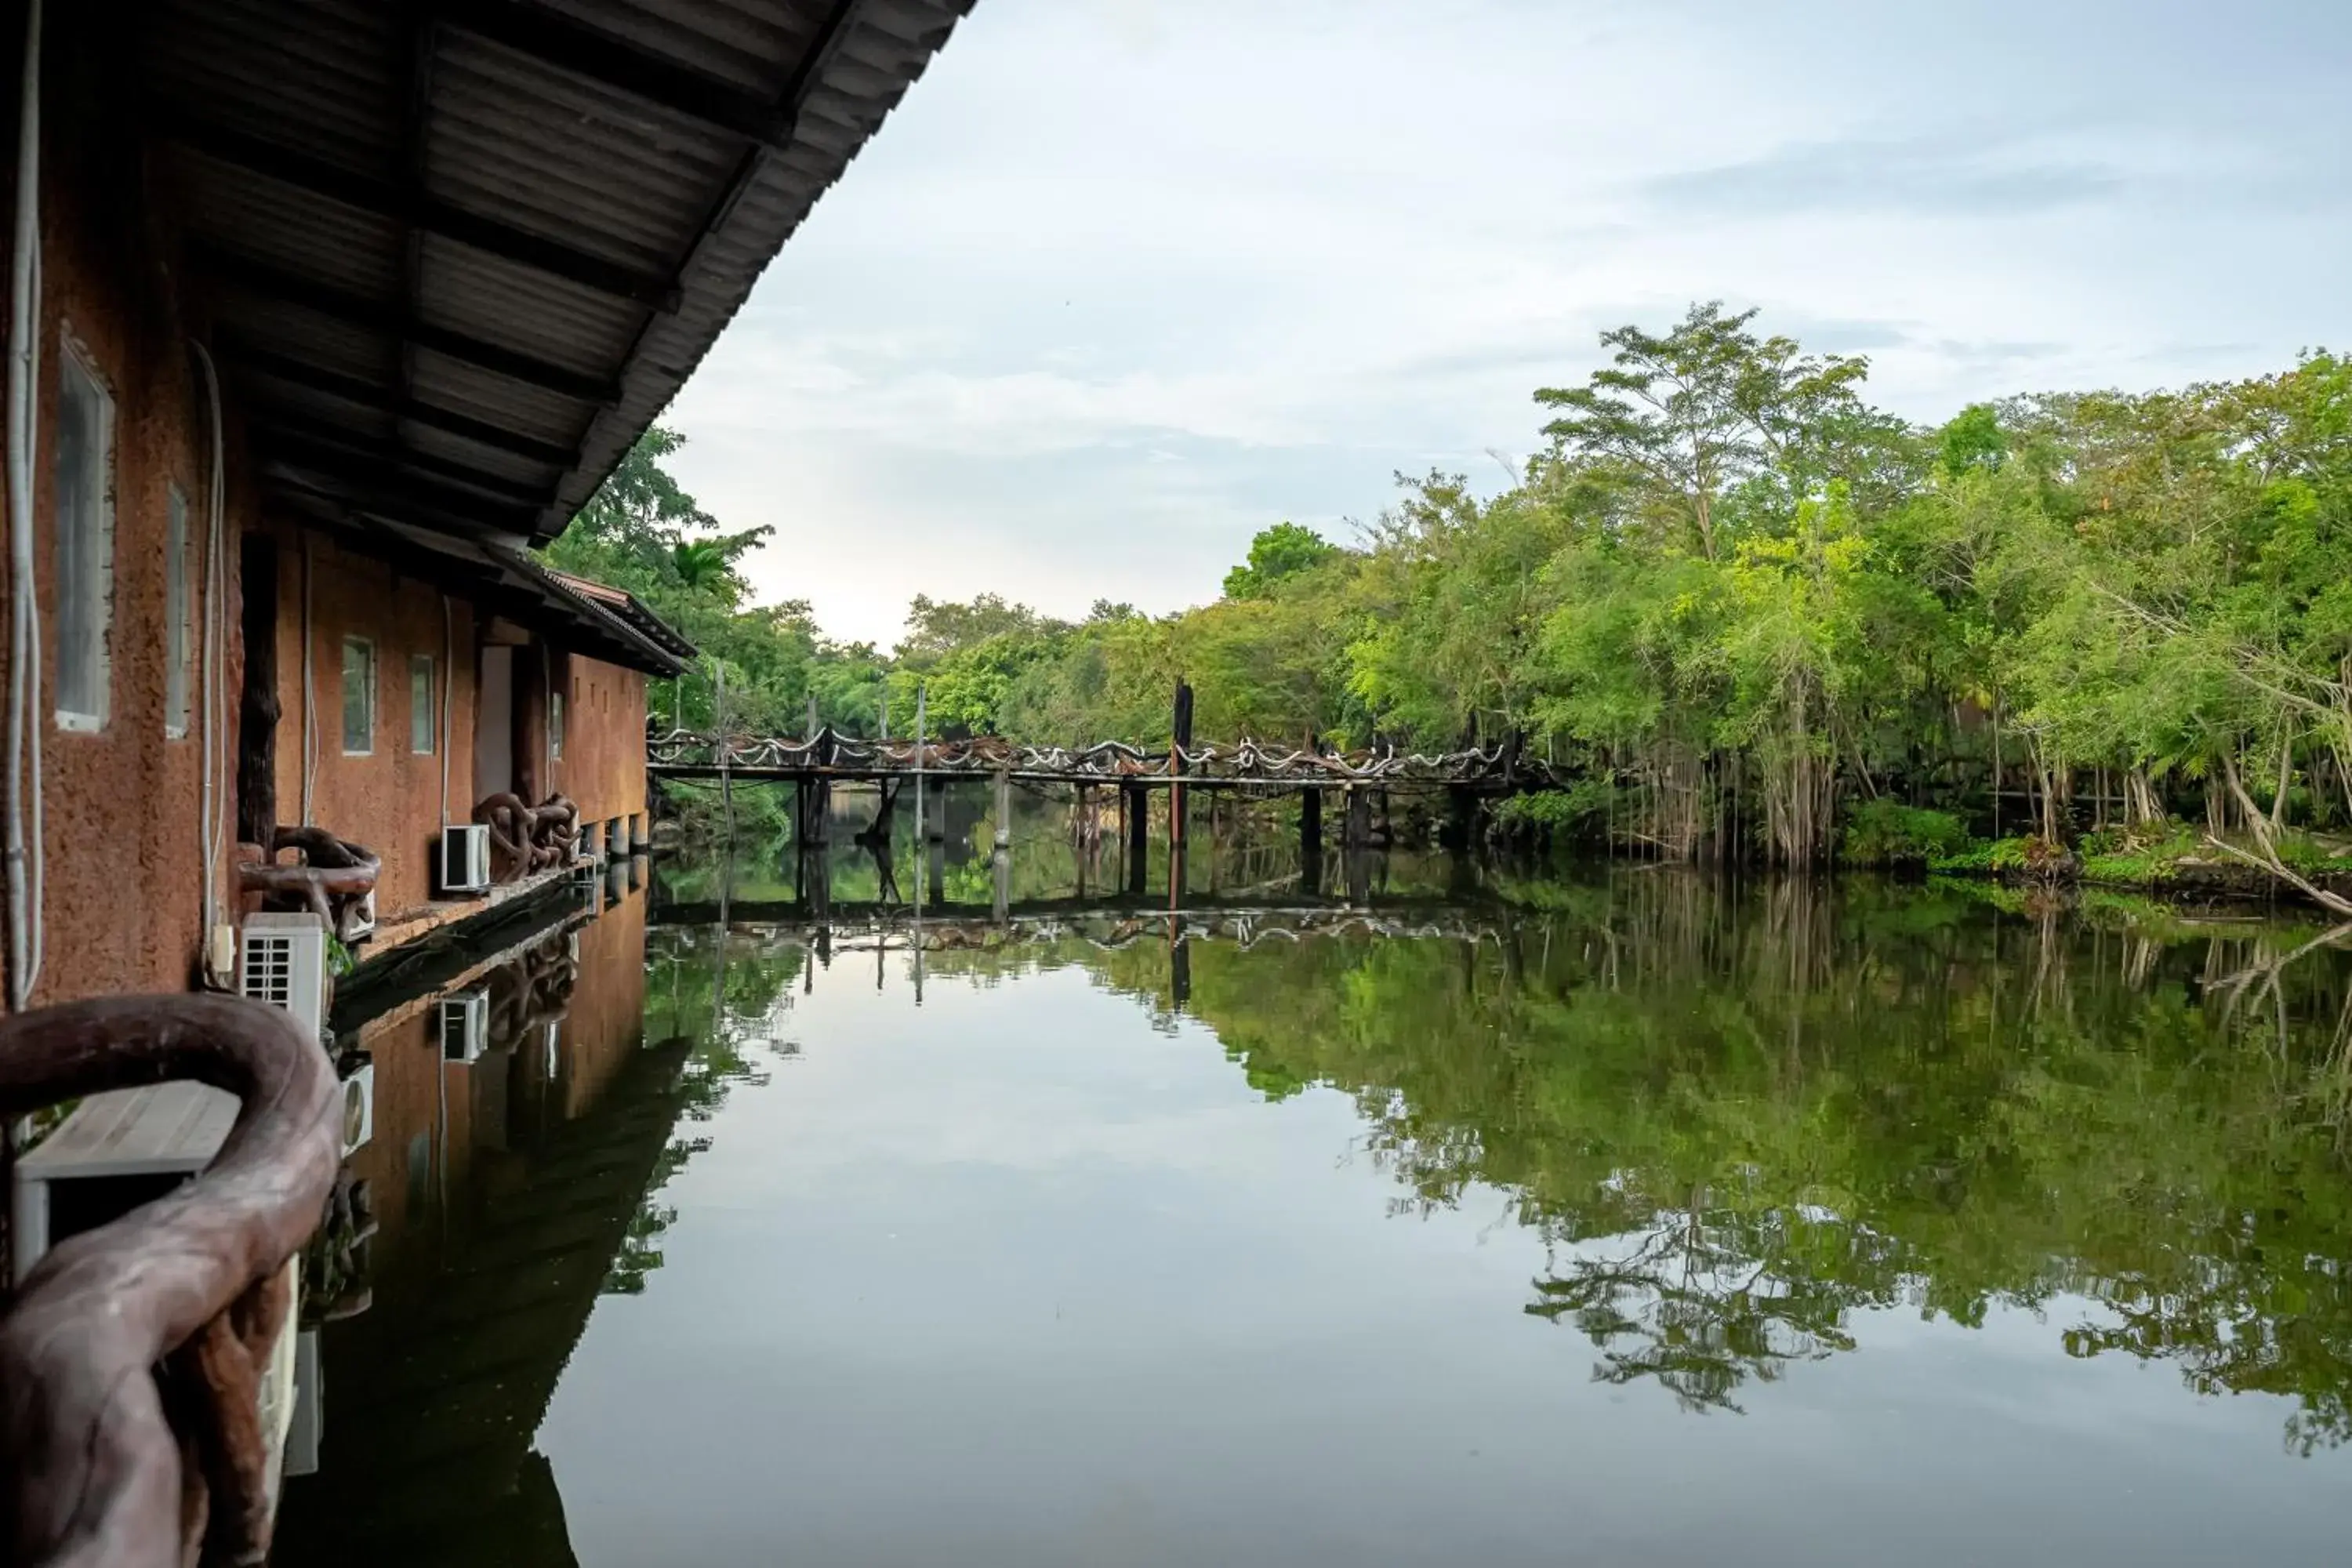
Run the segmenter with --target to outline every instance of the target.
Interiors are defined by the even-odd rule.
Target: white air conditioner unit
[[[369,939],[374,935],[377,926],[375,893],[372,890],[356,902],[344,918],[341,939],[348,944]]]
[[[322,1037],[328,1002],[327,930],[313,913],[257,913],[247,917],[242,929],[239,973],[239,993],[250,999],[288,1009],[310,1037]]]
[[[374,1066],[372,1061],[363,1063],[342,1080],[342,1113],[341,1123],[342,1154],[347,1158],[373,1138],[373,1099]]]
[[[491,848],[488,826],[481,824],[445,825],[442,830],[439,861],[439,886],[443,893],[486,893],[491,886]]]
[[[488,1045],[488,994],[485,989],[453,993],[440,1002],[440,1029],[444,1062],[473,1063],[487,1051]]]

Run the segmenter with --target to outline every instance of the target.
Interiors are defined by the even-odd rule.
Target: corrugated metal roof
[[[777,250],[923,68],[974,0],[158,0],[142,46],[149,122],[170,142],[191,257],[210,294],[224,370],[246,404],[262,471],[300,501],[472,539],[551,539],[683,384]]]

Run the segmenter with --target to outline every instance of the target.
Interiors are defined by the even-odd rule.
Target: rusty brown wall
[[[194,712],[184,738],[165,735],[167,497],[175,486],[188,502],[192,626],[201,628],[212,422],[189,345],[203,325],[184,316],[164,218],[176,193],[155,184],[140,148],[128,73],[113,50],[67,46],[75,28],[97,26],[96,9],[51,5],[53,76],[46,92],[34,563],[42,607],[43,683],[33,712],[43,747],[46,957],[37,1003],[125,991],[183,991],[202,956],[201,720]],[[471,819],[478,623],[468,605],[453,601],[446,628],[439,593],[314,536],[310,548],[313,821],[377,849],[385,861],[378,910],[388,916],[426,900],[442,808],[442,764],[448,764],[450,819]],[[98,733],[64,732],[56,726],[55,457],[59,378],[69,344],[107,389],[113,402],[113,531],[109,714]],[[302,534],[287,521],[262,517],[243,455],[239,409],[225,409],[227,460],[217,707],[223,850],[215,888],[224,919],[232,919],[237,704],[242,683],[238,568],[243,536],[266,531],[278,546],[277,784],[280,821],[299,818],[303,780]],[[565,757],[542,782],[570,792],[593,821],[643,810],[643,678],[585,659],[558,660],[572,714]],[[341,747],[341,640],[356,633],[377,646],[378,698],[373,751],[348,757]],[[410,751],[408,658],[429,653],[451,696],[447,734],[429,757]],[[190,672],[191,709],[201,707],[201,665]],[[525,704],[541,701],[534,683],[518,681]],[[537,666],[534,649],[521,649],[517,670]]]
[[[564,754],[555,767],[560,788],[580,805],[583,825],[637,816],[646,809],[646,786],[645,744],[646,677],[637,672],[575,655],[568,660],[567,724]]]
[[[300,819],[306,748],[302,668],[305,572],[309,577],[310,721],[310,821],[374,850],[383,859],[376,901],[380,919],[427,903],[440,828],[445,821],[471,821],[475,731],[476,626],[472,607],[376,560],[339,550],[330,539],[280,527],[278,537],[278,682],[281,714],[276,738],[276,786],[279,818],[288,824]],[[362,755],[344,752],[342,655],[346,637],[367,637],[375,648],[376,700],[372,749]],[[443,809],[443,737],[436,731],[431,754],[412,750],[410,659],[416,655],[433,658],[436,682],[448,681],[447,814]]]
[[[209,417],[158,245],[149,230],[136,157],[108,134],[85,97],[90,84],[61,78],[52,84],[44,184],[38,442],[35,468],[36,570],[42,605],[43,684],[35,712],[44,752],[46,963],[34,1000],[44,1004],[109,992],[185,990],[202,951],[202,863],[199,837],[201,667],[190,668],[191,722],[185,739],[166,739],[166,494],[174,484],[188,500],[193,637],[204,614],[201,565],[211,444]],[[114,534],[109,715],[99,733],[61,732],[56,726],[55,449],[59,379],[68,342],[110,393],[114,407]],[[235,642],[236,535],[252,513],[230,410],[225,640]],[[236,657],[231,646],[220,668],[230,699],[222,740],[233,764]],[[226,905],[234,844],[225,844],[219,890]],[[118,193],[114,201],[84,199],[89,191]]]

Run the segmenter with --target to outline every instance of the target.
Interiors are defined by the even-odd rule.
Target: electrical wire
[[[201,766],[199,840],[203,879],[202,931],[204,972],[209,983],[225,986],[232,977],[214,971],[211,935],[220,920],[220,888],[226,795],[226,717],[222,710],[226,682],[220,666],[225,651],[224,609],[226,530],[225,433],[221,394],[214,360],[202,342],[192,342],[207,394],[211,441],[207,491],[207,526],[204,568],[204,609],[201,637]]]
[[[44,958],[45,857],[40,724],[37,712],[41,692],[39,613],[33,550],[33,470],[37,419],[41,281],[39,205],[40,184],[42,2],[28,0],[23,56],[11,271],[10,330],[5,442],[11,589],[10,661],[6,723],[5,861],[8,970],[5,997],[11,1011],[20,1011],[29,1003]]]

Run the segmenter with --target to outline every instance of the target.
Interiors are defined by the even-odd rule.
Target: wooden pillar
[[[243,537],[240,557],[244,672],[239,710],[236,821],[238,839],[268,847],[272,844],[277,815],[275,794],[275,732],[280,711],[277,692],[278,545],[274,536],[250,532]]]
[[[919,682],[917,690],[913,752],[915,799],[915,837],[917,855],[914,902],[918,922],[924,900],[924,871],[926,864],[923,855],[927,827],[923,751],[927,717],[926,687]],[[916,942],[919,952],[919,932]]]
[[[714,725],[720,778],[726,841],[731,847],[734,831],[731,788],[730,742],[723,721],[724,695],[724,662],[717,665]]]
[[[1302,791],[1300,804],[1300,850],[1303,860],[1319,858],[1322,847],[1322,790],[1320,786],[1310,784]]]
[[[1344,823],[1343,826],[1344,847],[1350,853],[1368,847],[1370,839],[1370,795],[1364,788],[1352,784],[1343,786]]]
[[[1447,818],[1442,836],[1442,847],[1457,851],[1469,848],[1473,839],[1476,805],[1474,792],[1464,785],[1450,785],[1447,790]]]
[[[1185,837],[1185,785],[1181,782],[1189,766],[1185,754],[1192,745],[1193,692],[1188,683],[1180,679],[1175,689],[1171,722],[1171,744],[1168,766],[1171,777],[1169,837],[1171,847],[1181,845]]]
[[[999,769],[995,776],[995,811],[994,847],[1001,850],[1009,849],[1012,840],[1011,810],[1011,780],[1009,769]]]
[[[1122,784],[1126,798],[1125,816],[1128,837],[1128,879],[1129,893],[1140,895],[1146,889],[1149,851],[1148,834],[1149,823],[1148,796],[1142,784],[1131,781]]]

